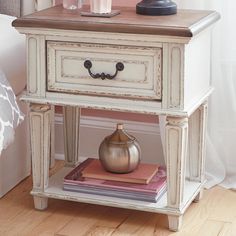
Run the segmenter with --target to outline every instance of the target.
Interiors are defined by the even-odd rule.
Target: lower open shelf
[[[202,184],[197,182],[186,181],[185,187],[184,198],[184,203],[182,209],[179,211],[167,207],[167,192],[162,196],[157,203],[153,203],[141,201],[111,197],[92,194],[88,194],[69,191],[63,190],[63,178],[73,169],[70,167],[64,167],[55,174],[49,178],[49,186],[44,192],[32,191],[31,194],[36,196],[52,198],[73,201],[87,203],[102,205],[114,207],[124,208],[144,211],[175,215],[181,215],[191,203],[202,188]]]

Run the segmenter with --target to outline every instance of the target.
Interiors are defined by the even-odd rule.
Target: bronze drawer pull
[[[120,62],[119,61],[116,65],[116,71],[114,75],[106,74],[103,72],[100,74],[99,73],[93,74],[91,71],[92,66],[92,62],[90,60],[87,60],[84,62],[84,66],[88,71],[91,77],[95,79],[101,78],[103,80],[107,79],[111,80],[115,78],[117,76],[118,72],[119,71],[123,71],[124,69],[124,64]]]

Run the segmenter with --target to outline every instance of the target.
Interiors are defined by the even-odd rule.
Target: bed
[[[29,13],[34,10],[34,0],[0,0],[0,72],[1,82],[6,79],[5,83],[9,83],[15,96],[19,108],[22,113],[27,114],[27,105],[19,101],[19,98],[26,85],[26,72],[25,49],[25,40],[24,36],[19,34],[11,25],[11,23],[15,17],[19,17],[23,14]],[[27,115],[22,122],[19,119],[19,125],[15,124],[13,139],[9,141],[1,152],[0,159],[0,198],[9,191],[21,181],[25,178],[30,175],[30,167],[31,167],[28,142]],[[2,109],[1,112],[4,116],[7,111]],[[7,91],[11,91],[9,87]]]

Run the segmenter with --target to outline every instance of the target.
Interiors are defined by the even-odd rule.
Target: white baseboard
[[[136,137],[140,144],[141,149],[142,153],[142,159],[145,158],[145,162],[156,162],[163,163],[163,154],[160,133],[159,125],[157,124],[114,119],[106,118],[102,118],[87,116],[82,116],[80,123],[80,152],[81,160],[90,157],[97,157],[98,148],[103,139],[114,131],[117,123],[123,123],[126,131]],[[64,160],[63,134],[63,115],[57,114],[55,118],[55,138],[56,136],[55,145],[55,155],[56,159]]]

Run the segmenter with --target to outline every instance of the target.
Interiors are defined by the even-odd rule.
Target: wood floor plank
[[[139,228],[140,229],[136,231],[135,235],[139,236],[148,235],[155,235],[153,234],[157,231],[155,231],[155,228],[157,224],[157,222],[162,216],[158,214],[155,214],[153,215],[149,218],[148,219],[143,226]]]
[[[4,234],[10,236],[14,236],[18,234],[26,228],[30,229],[34,227],[41,222],[47,218],[50,214],[48,211],[42,212],[37,212],[32,210],[32,211],[27,212],[27,213],[24,211],[15,218],[14,219],[14,224],[13,222],[9,223],[9,227],[5,228]],[[24,235],[23,233],[22,235]]]
[[[120,225],[131,215],[133,211],[131,210],[118,208],[110,207],[108,208],[107,209],[106,214],[103,214],[100,219],[96,222],[96,226],[101,227],[117,228]]]
[[[22,212],[22,204],[29,209],[32,209],[33,205],[32,197],[29,192],[31,188],[32,184],[31,178],[27,178],[26,180],[19,185],[12,191],[11,191],[6,195],[2,198],[0,199],[0,223],[2,219],[3,220],[9,220]],[[2,212],[5,214],[1,214]]]
[[[226,222],[211,220],[206,220],[201,228],[198,232],[193,235],[194,236],[200,236],[198,235],[205,236],[229,236],[231,228],[231,224],[230,222]]]
[[[227,236],[235,236],[236,232],[236,217],[235,217],[232,222],[231,227],[229,231]]]
[[[43,221],[30,230],[20,232],[23,234],[27,236],[37,235],[44,236],[54,235],[54,233],[59,231],[75,217],[76,217],[81,210],[87,205],[85,204],[77,204],[73,202],[67,202],[63,201],[55,200],[58,201],[58,206],[56,210],[55,208],[51,215],[50,215]]]
[[[96,226],[92,228],[90,228],[92,229],[86,232],[86,236],[111,236],[112,234],[115,230],[115,228],[106,227]]]
[[[114,236],[123,235],[152,235],[154,234],[156,222],[159,216],[158,214],[143,212],[133,211],[133,212],[115,231],[112,235]],[[146,230],[146,234],[145,232]]]
[[[214,198],[216,198],[216,194],[217,195],[222,197],[218,199],[217,207],[213,207],[211,210],[209,218],[213,220],[220,221],[232,222],[236,216],[236,204],[232,204],[235,203],[236,203],[236,191],[228,190],[226,195],[225,193],[225,189],[221,188],[216,188],[212,191],[215,193]],[[224,214],[221,213],[224,212]],[[236,236],[236,231],[235,234]]]
[[[109,207],[105,207],[97,205],[89,205],[83,210],[67,224],[60,230],[55,233],[59,234],[73,236],[84,236],[91,229],[102,216],[104,213],[105,215],[108,208]]]

